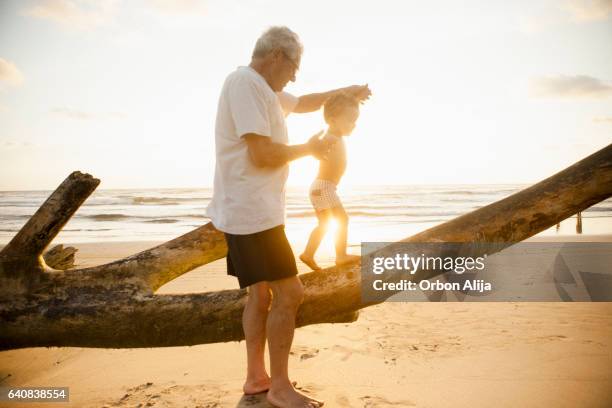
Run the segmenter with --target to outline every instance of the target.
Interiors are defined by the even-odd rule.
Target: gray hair
[[[303,46],[297,34],[285,26],[273,26],[268,29],[260,36],[255,45],[252,55],[253,58],[263,57],[272,51],[278,49],[282,51],[292,60],[298,64],[300,60],[303,52]]]

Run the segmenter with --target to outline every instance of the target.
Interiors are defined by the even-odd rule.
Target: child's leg
[[[318,224],[313,230],[310,235],[308,242],[304,251],[300,256],[301,260],[314,270],[321,269],[314,260],[314,256],[326,232],[329,221],[331,217],[331,210],[321,210],[316,212]]]
[[[334,207],[331,211],[338,224],[335,243],[336,255],[336,264],[340,265],[355,261],[361,257],[359,256],[347,254],[347,246],[348,224],[349,218],[341,204],[340,206]]]

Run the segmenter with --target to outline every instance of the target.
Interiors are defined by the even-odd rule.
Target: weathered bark
[[[64,248],[64,246],[60,244],[55,246],[43,254],[44,263],[53,269],[64,270],[70,269],[75,267],[75,255],[78,249],[73,247],[68,247]]]
[[[87,198],[101,182],[90,175],[76,171],[69,175],[41,206],[16,235],[0,252],[0,301],[18,295],[36,292],[36,287],[47,278],[45,271],[49,269],[42,258],[42,253]]]
[[[208,224],[183,236],[152,249],[110,264],[80,270],[43,272],[38,283],[26,295],[2,290],[5,296],[0,303],[0,349],[39,346],[131,347],[177,346],[237,340],[242,339],[241,316],[246,294],[243,290],[231,290],[208,293],[181,295],[154,295],[153,290],[191,269],[224,256],[226,249],[222,234]],[[406,242],[500,242],[500,250],[511,243],[523,240],[612,195],[612,144],[561,172],[533,186],[497,202],[408,238]],[[356,263],[339,268],[330,268],[300,276],[305,287],[305,300],[300,308],[297,320],[298,326],[324,322],[355,319],[354,312],[368,305],[361,301],[360,265]],[[425,271],[412,276],[414,281],[431,277],[438,272]],[[11,267],[2,251],[0,255],[0,269]]]
[[[2,255],[6,257],[39,256],[60,231],[82,204],[101,182],[90,175],[76,171],[71,174],[48,198],[2,251]]]
[[[137,290],[144,294],[149,295],[166,283],[187,272],[226,256],[227,250],[225,239],[222,233],[216,230],[212,224],[209,223],[203,226],[172,240],[153,248],[108,264],[87,268],[69,271],[61,278],[62,282],[71,282],[71,284],[80,286],[99,285],[109,288],[116,288],[117,282],[126,281],[131,281],[141,287]]]

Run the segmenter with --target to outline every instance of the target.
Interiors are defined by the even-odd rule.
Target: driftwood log
[[[89,268],[61,271],[50,269],[41,257],[43,251],[83,202],[99,184],[99,180],[76,171],[66,179],[0,253],[0,349],[42,346],[71,346],[112,348],[178,346],[239,340],[243,338],[241,317],[246,295],[245,290],[229,290],[207,293],[176,295],[155,295],[155,291],[164,284],[197,267],[224,257],[227,250],[223,235],[209,223],[171,241],[129,257],[104,265]],[[612,196],[612,144],[566,169],[530,187],[499,201],[405,239],[406,242],[487,242],[510,243],[522,241],[599,202]],[[350,321],[356,318],[355,312],[369,305],[362,302],[361,293],[360,264],[356,263],[301,275],[306,297],[297,316],[297,326],[327,322]],[[431,270],[413,275],[414,281],[431,278]]]
[[[50,267],[54,269],[58,269],[63,270],[70,269],[75,267],[75,255],[78,249],[71,247],[64,247],[63,245],[59,244],[43,254],[43,258],[46,264]]]

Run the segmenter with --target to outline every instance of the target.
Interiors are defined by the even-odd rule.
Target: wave
[[[209,201],[212,197],[208,196],[202,197],[166,197],[146,196],[126,197],[122,196],[122,198],[130,198],[132,204],[137,205],[180,205],[181,203],[204,202]]]
[[[476,198],[472,199],[462,198],[461,199],[455,198],[440,198],[439,202],[440,200],[441,202],[458,203],[480,203],[484,205],[487,204],[494,202],[495,199],[480,199]]]
[[[134,217],[123,214],[96,214],[92,215],[89,215],[84,217],[87,218],[92,219],[96,221],[114,221],[123,220],[131,218],[135,218]]]
[[[440,212],[413,213],[391,212],[354,211],[347,211],[348,217],[367,217],[378,218],[387,217],[385,218],[394,217],[415,217],[419,218],[426,217],[445,217],[461,215],[463,212],[456,211]],[[295,212],[288,212],[287,215],[290,218],[300,218],[315,217],[315,211],[297,211]]]
[[[147,223],[165,224],[172,223],[176,223],[189,218],[196,218],[209,219],[205,215],[195,214],[184,215],[180,214],[149,216],[143,216],[120,214],[107,214],[104,213],[100,214],[87,215],[82,217],[96,221],[121,221],[130,220]]]
[[[13,207],[18,208],[32,208],[36,210],[42,205],[44,201],[38,202],[4,202],[0,201],[0,208],[9,208]]]
[[[158,197],[132,197],[132,204],[139,205],[179,205],[179,201],[174,198]]]
[[[10,215],[4,215],[0,216],[0,220],[22,220],[31,218],[31,217],[33,213],[29,215],[14,215],[8,214]]]
[[[144,222],[149,223],[164,224],[175,223],[180,221],[175,219],[170,219],[164,218],[166,219],[155,219],[143,221]]]
[[[481,191],[461,190],[439,191],[433,192],[433,194],[446,195],[497,195],[503,193],[508,193],[518,191],[514,189],[508,189],[506,190],[495,190]]]
[[[409,209],[422,209],[441,208],[440,206],[434,205],[407,205],[402,203],[394,204],[373,204],[361,205],[357,203],[352,203],[348,202],[342,206],[346,209],[357,210],[366,210],[370,209],[375,210],[386,210]]]
[[[67,232],[83,232],[81,231],[90,232],[109,231],[111,231],[113,230],[108,228],[96,229],[90,229],[84,228],[82,229],[62,229],[62,231]]]
[[[591,207],[583,211],[584,212],[612,212],[612,207],[602,206],[599,207],[595,206],[596,207]]]

